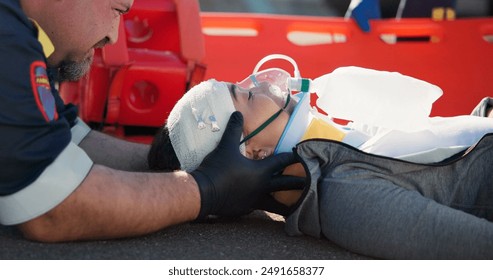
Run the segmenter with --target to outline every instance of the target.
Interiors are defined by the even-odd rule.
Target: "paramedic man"
[[[127,237],[150,233],[171,225],[195,220],[209,214],[242,215],[254,209],[272,209],[268,199],[269,185],[275,185],[272,174],[294,161],[291,153],[266,163],[250,161],[245,168],[245,160],[237,150],[242,123],[241,115],[235,115],[227,128],[224,122],[223,127],[226,131],[223,144],[195,172],[156,173],[134,172],[147,170],[146,158],[149,147],[111,138],[91,130],[79,120],[74,107],[63,103],[54,89],[53,72],[62,79],[77,80],[89,69],[94,49],[116,41],[120,16],[131,8],[133,0],[2,0],[0,4],[0,151],[0,224],[17,226],[27,238],[45,242]],[[288,186],[294,179],[283,177],[284,187]],[[228,192],[234,187],[236,192]]]

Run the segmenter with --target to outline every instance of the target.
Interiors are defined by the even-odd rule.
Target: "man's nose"
[[[119,33],[120,31],[123,32],[123,21],[121,17],[117,18],[119,19],[114,20],[112,27],[109,34],[108,33],[109,43],[112,44],[113,44],[117,42]]]

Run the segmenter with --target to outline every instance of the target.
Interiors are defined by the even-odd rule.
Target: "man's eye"
[[[115,9],[116,12],[121,16],[128,13],[129,9],[124,10],[120,9]]]

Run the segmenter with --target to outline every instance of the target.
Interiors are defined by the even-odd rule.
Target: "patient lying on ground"
[[[244,116],[243,137],[239,149],[248,159],[261,160],[277,152],[287,136],[294,131],[296,142],[314,138],[321,138],[344,142],[366,152],[421,163],[439,162],[464,151],[475,143],[485,134],[493,131],[493,120],[478,116],[489,116],[491,110],[484,109],[475,116],[461,116],[444,118],[438,117],[430,118],[430,128],[415,132],[408,132],[356,125],[338,125],[326,116],[313,111],[303,95],[290,95],[265,81],[251,88],[243,88],[235,84],[213,80],[209,80],[191,89],[176,105],[170,114],[166,124],[155,137],[148,158],[150,167],[154,170],[166,171],[183,170],[190,171],[196,168],[208,153],[216,147],[221,137],[231,113],[239,110]],[[273,194],[277,200],[287,205],[295,204],[300,195],[300,191],[290,191]],[[303,167],[299,164],[285,170],[285,174],[305,176]],[[305,118],[304,125],[292,126],[296,118]],[[299,108],[308,105],[308,109]],[[490,101],[486,98],[482,103]]]

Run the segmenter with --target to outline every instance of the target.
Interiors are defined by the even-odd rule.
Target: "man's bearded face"
[[[90,69],[93,60],[93,56],[88,56],[83,60],[79,62],[71,61],[65,61],[60,65],[59,70],[59,77],[60,81],[76,81],[82,78],[86,74],[87,74]]]

